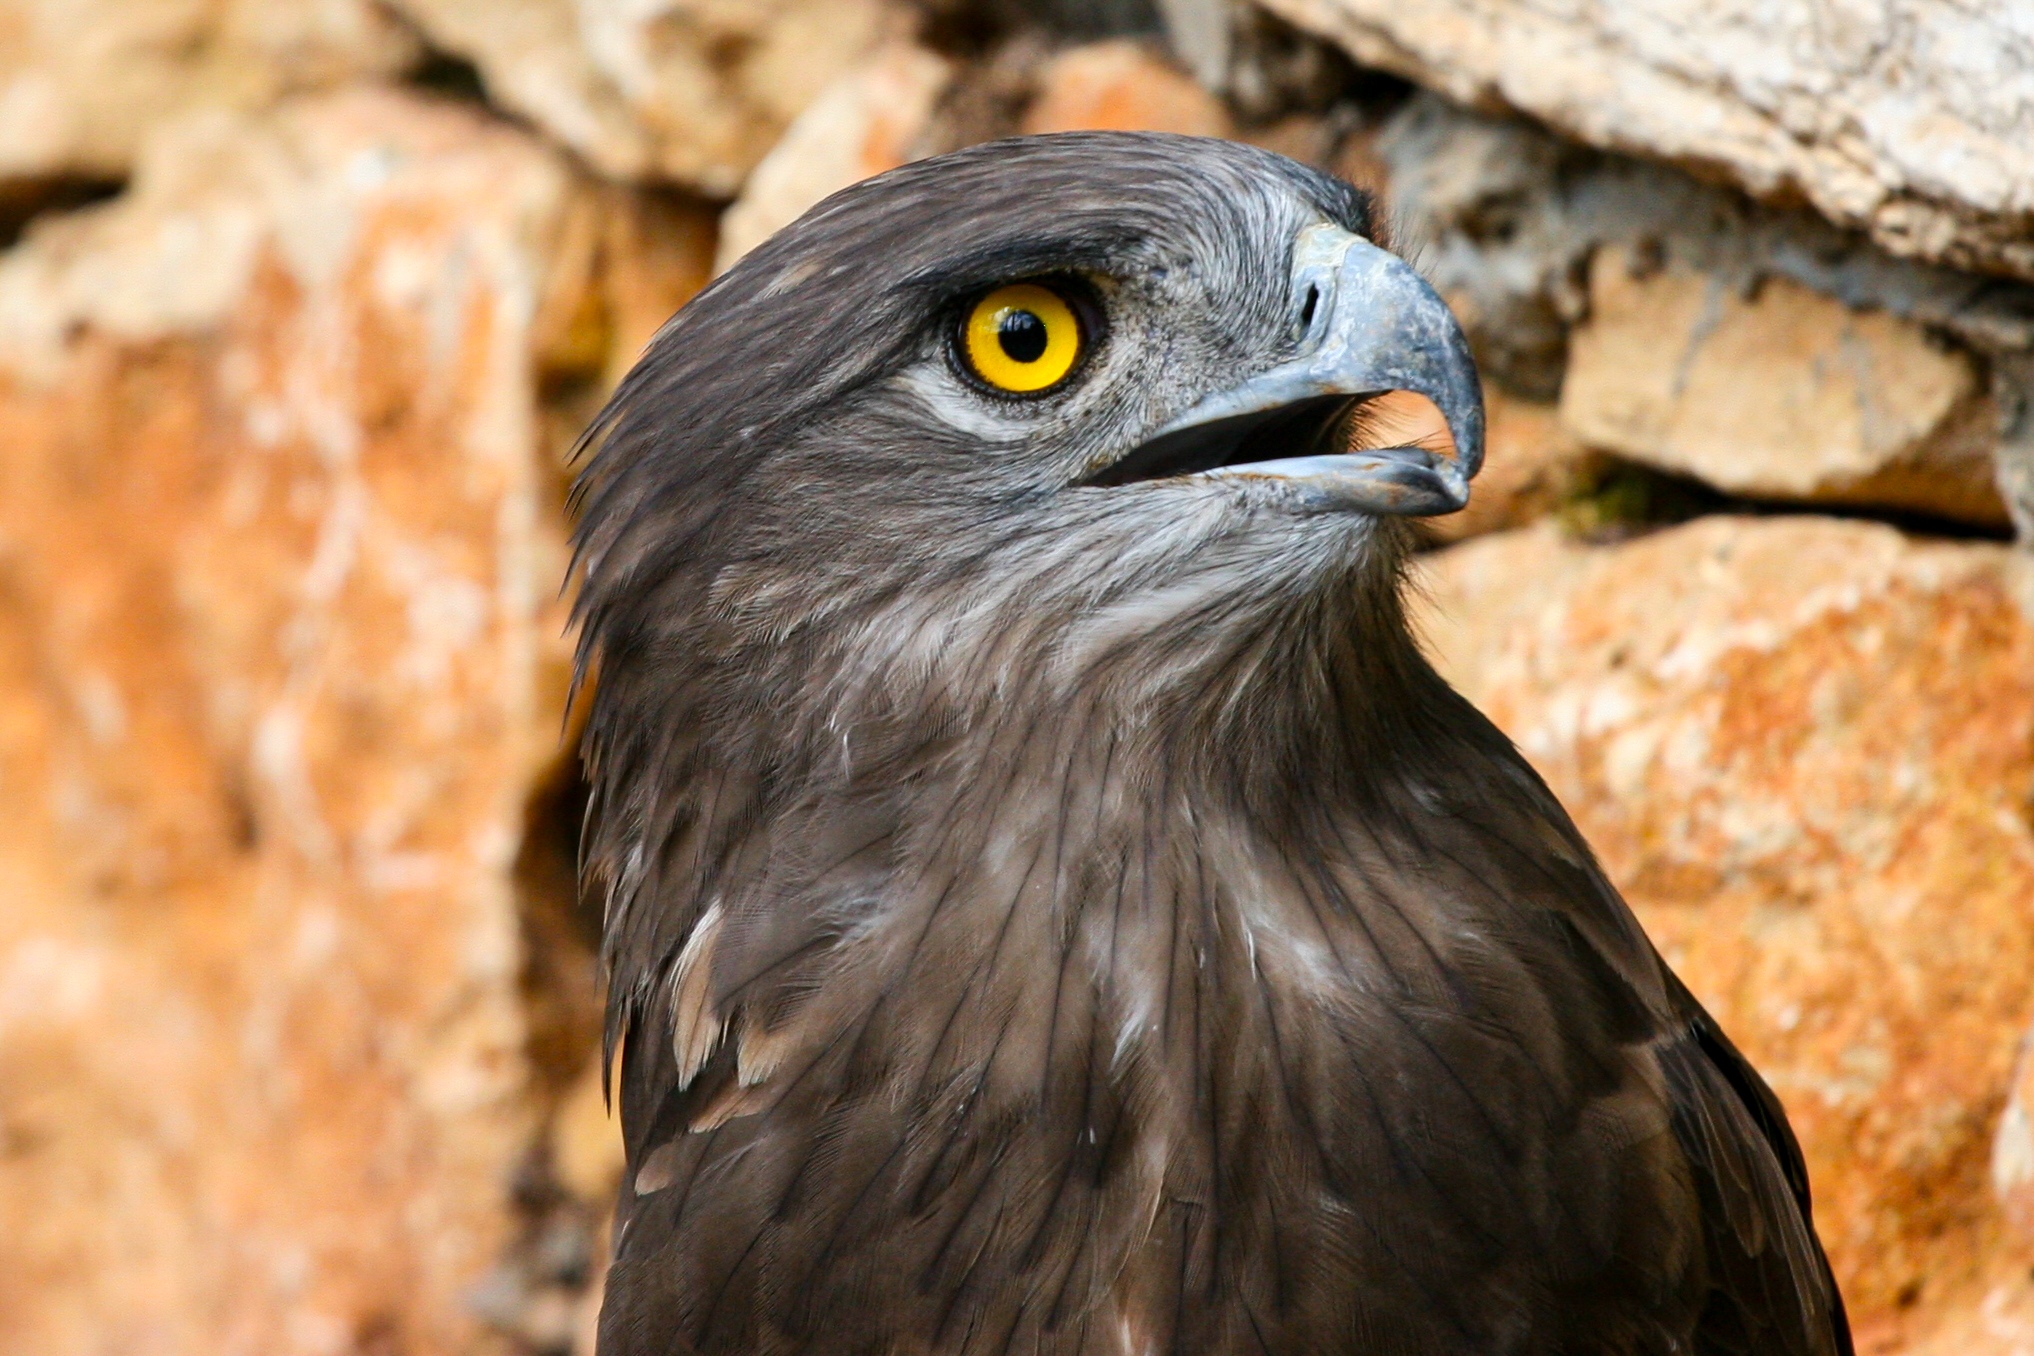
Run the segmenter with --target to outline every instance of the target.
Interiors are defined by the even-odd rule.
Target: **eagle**
[[[574,496],[587,781],[586,888],[604,903],[610,1068],[627,1149],[598,1338],[604,1356],[827,1354],[1823,1356],[1851,1351],[1841,1301],[1813,1227],[1803,1160],[1778,1100],[1656,952],[1555,797],[1509,742],[1423,659],[1403,603],[1416,518],[1462,507],[1482,457],[1483,407],[1471,351],[1441,298],[1377,237],[1371,202],[1354,187],[1251,145],[1154,134],[1079,133],[1006,140],[915,163],[839,192],[739,261],[666,324],[591,428]],[[1377,432],[1392,399],[1430,414],[1422,438]]]

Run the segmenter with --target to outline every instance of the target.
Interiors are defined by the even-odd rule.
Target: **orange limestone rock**
[[[914,43],[899,41],[887,44],[827,84],[756,167],[738,199],[723,213],[717,267],[723,269],[833,192],[909,162],[952,75],[951,63]]]
[[[1228,114],[1219,100],[1142,44],[1128,40],[1109,40],[1066,50],[1049,60],[1039,73],[1037,94],[1023,118],[1021,130],[1026,134],[1082,130],[1156,131],[1205,136],[1229,136],[1235,132]]]
[[[204,120],[169,127],[143,154],[135,186],[114,203],[38,228],[0,267],[0,854],[0,1346],[20,1352],[245,1353],[474,1350],[479,1333],[461,1298],[510,1229],[509,1180],[531,1135],[512,865],[527,790],[559,732],[561,526],[538,447],[532,351],[552,248],[576,180],[556,154],[476,113],[388,92],[354,92],[287,106],[262,123]]]
[[[1857,311],[1784,278],[1768,279],[1753,297],[1740,296],[1726,279],[1671,265],[1656,269],[1628,250],[1601,250],[1590,267],[1590,318],[1575,330],[1560,404],[1561,420],[1580,441],[1698,479],[1731,494],[1759,498],[1889,507],[2004,529],[2009,520],[1994,481],[1992,450],[1998,436],[1998,412],[1985,394],[1983,374],[1967,355],[1941,348],[1921,325],[1880,311]]]
[[[35,181],[71,177],[116,181],[128,173],[143,142],[162,121],[201,109],[258,110],[289,94],[332,88],[350,82],[398,77],[425,56],[416,35],[384,5],[366,0],[0,0],[0,200]]]
[[[1775,1088],[1801,1137],[1815,1187],[1817,1220],[1864,1336],[1927,1326],[1983,1276],[2000,1271],[2000,1314],[2034,1298],[2026,1265],[2004,1268],[1992,1152],[2019,1044],[2034,1012],[2034,832],[2027,797],[2034,774],[2034,624],[2022,609],[2032,561],[2006,547],[1917,542],[1883,526],[1823,519],[1716,517],[1608,548],[1570,545],[1549,525],[1478,539],[1428,557],[1419,572],[1429,595],[1423,624],[1444,673],[1514,738],[1571,810],[1663,952]]]
[[[716,196],[731,196],[787,126],[838,71],[858,60],[888,34],[909,26],[909,12],[881,0],[421,0],[388,0],[437,47],[472,60],[497,106],[516,112],[610,178],[674,182]]]

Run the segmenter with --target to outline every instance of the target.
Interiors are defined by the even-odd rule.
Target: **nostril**
[[[1311,326],[1317,309],[1319,298],[1319,289],[1317,285],[1310,285],[1305,298],[1300,316],[1300,326],[1303,331]]]

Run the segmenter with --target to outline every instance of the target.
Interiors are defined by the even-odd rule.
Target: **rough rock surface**
[[[1005,52],[967,88],[951,92],[954,64],[909,41],[888,42],[829,84],[797,118],[752,174],[722,219],[717,268],[722,269],[834,191],[922,155],[967,144],[986,136],[1089,130],[1155,130],[1209,136],[1233,135],[1235,129],[1221,102],[1139,40],[1111,39],[1072,47],[1049,56],[1022,46]],[[1000,127],[979,108],[955,108],[952,94],[966,105],[1013,100],[1023,104],[1015,126]]]
[[[2030,1243],[2034,1243],[2034,1030],[2024,1038],[2006,1104],[1994,1143],[1992,1165],[1993,1183],[2009,1222]]]
[[[1937,448],[1959,461],[1959,441],[1991,442],[1997,491],[1988,493],[1960,466],[1948,506],[1929,477],[1878,475],[1857,498],[1889,508],[1958,515],[1996,525],[2002,500],[2016,511],[2024,539],[2034,528],[2034,420],[2024,416],[2034,392],[2034,286],[1897,258],[1803,210],[1767,208],[1674,169],[1565,143],[1522,120],[1468,113],[1433,95],[1419,94],[1390,119],[1375,142],[1396,241],[1409,250],[1462,318],[1488,380],[1543,402],[1561,395],[1572,329],[1589,315],[1592,262],[1606,250],[1627,261],[1627,272],[1678,276],[1686,293],[1698,274],[1705,305],[1756,300],[1778,279],[1789,312],[1820,312],[1824,330],[1845,328],[1832,303],[1874,316],[1860,323],[1916,341],[1915,325],[1982,357],[1990,368],[1990,400],[2000,415],[1996,433],[1972,410]],[[1769,370],[1728,383],[1731,405],[1768,379]],[[1667,358],[1665,336],[1643,332],[1656,374]],[[1708,331],[1685,315],[1678,320],[1683,347]],[[1728,410],[1693,411],[1709,419]]]
[[[1876,1356],[1897,1351],[1898,1356],[2027,1356],[2034,1351],[2034,1286],[2027,1285],[2028,1261],[2024,1254],[2004,1265],[1993,1267],[1960,1285],[1944,1302],[1924,1304],[1911,1321],[1877,1334],[1867,1332],[1859,1350],[1864,1356]]]
[[[1580,486],[1593,460],[1583,446],[1562,426],[1556,406],[1521,400],[1486,387],[1486,451],[1484,464],[1472,487],[1470,504],[1459,512],[1425,521],[1424,528],[1432,541],[1452,542],[1524,525],[1550,515]]]
[[[436,43],[475,62],[493,99],[517,112],[615,178],[672,180],[717,196],[729,197],[813,96],[873,45],[895,19],[882,0],[418,0],[392,0]]]
[[[638,190],[602,183],[575,197],[561,232],[536,342],[543,378],[547,441],[557,468],[564,471],[577,437],[662,324],[710,279],[720,213],[711,203],[685,194]]]
[[[2024,546],[2034,550],[2034,353],[2016,353],[1999,357],[1993,364],[1993,389],[2001,414],[2000,440],[1995,450],[1995,479],[1999,493],[2015,523],[2018,540]]]
[[[2003,528],[2009,522],[1993,478],[1992,449],[1998,437],[1998,414],[1984,395],[1982,374],[1967,354],[1945,350],[1914,323],[1880,311],[1858,312],[1785,278],[1772,278],[1747,297],[1721,275],[1677,267],[1619,248],[1604,248],[1591,261],[1589,317],[1573,331],[1560,403],[1562,422],[1582,442],[1693,477],[1731,494],[1755,498],[1888,506]]]
[[[1398,238],[1465,314],[1487,371],[1527,393],[1550,399],[1558,389],[1566,326],[1587,313],[1586,264],[1593,251],[1606,244],[1652,252],[1750,292],[1771,277],[1784,277],[1854,308],[1880,310],[1942,331],[1987,354],[2034,350],[2034,287],[1896,258],[1807,211],[1763,206],[1675,169],[1568,143],[1519,118],[1478,115],[1422,92],[1392,117],[1377,139],[1376,152],[1388,170],[1389,203]]]
[[[1540,0],[1265,0],[1273,12],[1337,42],[1359,61],[1405,75],[1466,103],[1517,107],[1595,145],[1723,171],[1760,197],[1802,194],[1834,222],[1862,229],[1894,253],[2034,279],[2034,9],[2010,3],[1968,4],[1953,0],[1727,0],[1605,0],[1559,5]]]
[[[119,179],[126,174],[143,139],[166,118],[201,107],[250,109],[285,94],[400,71],[421,55],[413,35],[371,0],[60,0],[0,0],[0,180],[60,177]]]
[[[722,217],[716,269],[723,269],[831,193],[872,175],[900,166],[910,159],[952,71],[948,62],[913,43],[889,43],[826,87],[757,166],[740,195]]]
[[[1186,135],[1230,136],[1235,129],[1222,103],[1143,43],[1119,39],[1072,48],[1055,56],[1039,71],[1037,91],[1019,126],[1024,134],[1087,130],[1163,131]]]
[[[1567,544],[1550,525],[1479,539],[1427,557],[1425,627],[1444,673],[1517,741],[1572,812],[1666,955],[1776,1088],[1802,1137],[1816,1191],[1818,1223],[1863,1330],[1921,1329],[1975,1269],[1999,1226],[1989,1163],[2017,1047],[2034,1009],[2034,831],[2026,795],[2034,772],[2034,624],[2019,603],[2032,562],[2006,546],[1918,543],[1880,525],[1828,520],[1712,517],[1611,548]],[[2034,1297],[2025,1265],[2008,1277],[2011,1302]]]
[[[509,1232],[508,1182],[530,1134],[513,864],[527,785],[555,745],[562,660],[555,592],[563,560],[551,472],[539,463],[532,349],[573,176],[555,154],[480,115],[391,93],[353,92],[285,106],[256,124],[217,117],[172,127],[146,151],[128,196],[38,229],[0,267],[0,782],[9,811],[0,824],[0,1348],[25,1352],[441,1352],[474,1350],[480,1335],[461,1298]]]

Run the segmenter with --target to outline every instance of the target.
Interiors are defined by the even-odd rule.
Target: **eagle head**
[[[1481,459],[1484,411],[1467,343],[1441,300],[1407,264],[1374,243],[1368,200],[1351,186],[1257,147],[1155,134],[1080,133],[994,143],[907,166],[839,192],[741,260],[663,328],[589,437],[596,449],[579,486],[585,637],[609,665],[642,645],[738,676],[742,690],[720,694],[765,719],[840,723],[857,703],[948,706],[1005,694],[1018,669],[1045,670],[1060,689],[1142,640],[1167,655],[1141,673],[1141,689],[1202,684],[1234,635],[1296,599],[1393,588],[1406,517],[1462,508]],[[1413,400],[1430,422],[1425,437],[1396,441],[1372,416],[1387,398]]]

